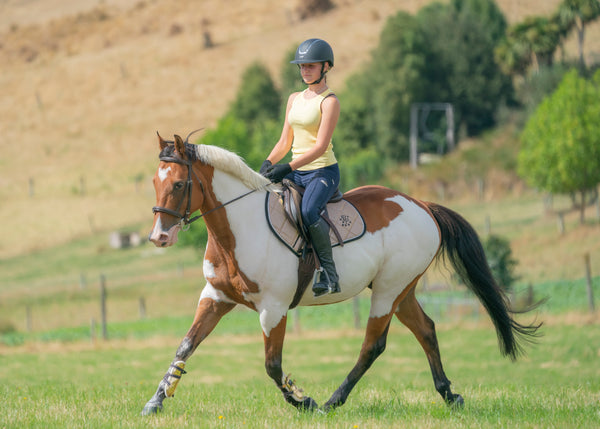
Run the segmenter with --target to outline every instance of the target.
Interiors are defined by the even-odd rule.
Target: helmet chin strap
[[[312,82],[307,82],[302,79],[303,81],[306,85],[310,85],[317,84],[321,82],[325,76],[327,72],[323,69],[325,69],[325,62],[322,63],[321,73],[320,77],[316,80]]]

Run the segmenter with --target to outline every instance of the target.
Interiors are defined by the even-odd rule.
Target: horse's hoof
[[[307,411],[312,412],[319,409],[319,407],[317,403],[310,397],[305,397],[302,402],[300,407],[303,411]]]
[[[156,414],[161,411],[162,411],[163,407],[161,403],[148,402],[143,409],[141,413],[142,416],[147,416],[149,415]]]
[[[459,394],[456,394],[452,402],[449,403],[450,406],[454,408],[463,408],[464,406],[464,401],[463,397]]]

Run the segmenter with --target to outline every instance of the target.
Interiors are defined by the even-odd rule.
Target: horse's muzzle
[[[176,224],[172,226],[167,230],[163,229],[160,217],[156,221],[153,229],[150,233],[148,238],[155,246],[160,247],[168,247],[174,245],[178,240],[178,233],[181,228],[180,224]]]

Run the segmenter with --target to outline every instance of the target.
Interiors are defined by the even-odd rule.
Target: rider
[[[285,120],[280,138],[267,158],[261,166],[260,173],[274,182],[280,182],[286,178],[305,188],[301,209],[302,221],[307,225],[312,244],[323,270],[318,281],[313,284],[313,293],[315,297],[330,293],[340,292],[338,276],[332,254],[328,223],[321,216],[328,201],[337,191],[340,179],[340,172],[332,147],[331,139],[340,114],[340,102],[327,85],[326,73],[334,66],[334,60],[332,48],[325,40],[312,38],[302,42],[296,50],[295,59],[290,63],[298,65],[303,81],[308,87],[304,91],[291,94],[288,99]],[[292,159],[290,163],[277,164],[292,149]]]

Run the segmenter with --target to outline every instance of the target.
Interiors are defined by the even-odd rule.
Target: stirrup
[[[313,281],[313,287],[312,285],[313,296],[316,298],[326,294],[330,294],[342,292],[339,286],[339,282],[331,282],[327,273],[321,266],[314,272]],[[320,281],[324,272],[327,283],[321,281],[317,282],[317,277]]]

